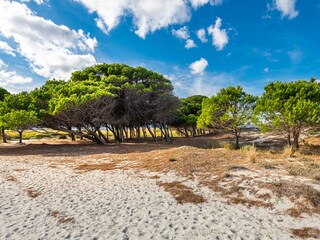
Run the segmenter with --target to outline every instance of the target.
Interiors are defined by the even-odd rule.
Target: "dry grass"
[[[266,203],[261,201],[252,200],[244,198],[239,197],[235,198],[236,197],[232,197],[228,199],[227,203],[230,204],[239,204],[244,205],[250,208],[251,207],[262,207],[272,209],[273,207],[274,206],[270,203]]]
[[[286,197],[295,203],[294,207],[288,210],[288,214],[294,217],[300,217],[302,213],[313,214],[315,213],[320,214],[320,192],[310,186],[301,184],[294,183],[294,182],[281,181],[271,184],[264,184],[264,187],[271,189],[276,196],[281,197]]]
[[[119,169],[116,164],[112,163],[102,163],[100,164],[83,164],[75,168],[74,169],[74,170],[86,172],[93,171],[97,170],[106,171],[117,169]]]
[[[35,198],[39,196],[40,194],[41,196],[41,193],[33,188],[29,188],[24,191],[26,191],[28,196],[32,198]]]
[[[320,230],[315,228],[305,227],[307,228],[297,229],[291,229],[291,231],[293,235],[304,239],[309,238],[320,239]]]
[[[17,178],[13,176],[9,175],[11,176],[7,176],[6,179],[6,181],[10,181],[17,182]]]
[[[54,218],[58,218],[58,224],[70,223],[74,224],[75,222],[75,218],[73,217],[69,217],[58,211],[50,210],[49,211],[51,216],[56,217]]]
[[[14,169],[14,171],[18,172],[22,172],[27,171],[27,169],[17,168],[19,169]]]
[[[162,187],[174,197],[176,201],[180,204],[190,203],[194,204],[198,204],[206,202],[206,200],[200,195],[194,193],[191,188],[188,187],[184,185],[180,182],[166,182],[168,183],[159,182],[158,185]]]
[[[302,156],[297,159],[297,162],[293,163],[289,163],[285,168],[288,172],[290,175],[297,176],[301,176],[306,177],[312,179],[316,181],[320,181],[320,159],[316,157],[309,156],[309,157]]]
[[[220,145],[221,147],[227,150],[232,150],[233,148],[233,146],[228,142],[222,142]]]
[[[248,146],[246,150],[247,159],[251,162],[254,163],[256,163],[257,154],[257,150],[255,146],[253,144],[252,146]]]
[[[284,147],[283,152],[283,156],[288,157],[293,157],[294,153],[294,151],[292,147],[293,146],[288,145]]]

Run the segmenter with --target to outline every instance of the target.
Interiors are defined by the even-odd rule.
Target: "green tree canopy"
[[[255,122],[265,131],[276,131],[287,135],[288,142],[291,146],[291,138],[293,138],[294,148],[299,148],[299,138],[302,131],[306,128],[311,127],[320,122],[320,84],[313,80],[309,81],[300,81],[284,83],[285,82],[273,82],[267,85],[261,98],[258,100],[255,112]]]
[[[232,131],[236,138],[236,148],[239,148],[239,139],[242,129],[245,125],[250,124],[257,97],[251,95],[246,93],[240,86],[236,87],[231,86],[221,90],[217,95],[210,98],[204,100],[202,104],[202,113],[198,119],[197,123],[199,128],[205,128],[209,126],[216,129],[227,130]]]
[[[19,134],[19,142],[22,143],[22,135],[23,131],[31,127],[36,124],[38,120],[36,112],[32,111],[20,110],[15,110],[6,114],[4,117],[6,123],[6,127],[10,128],[9,129],[17,131]]]
[[[123,140],[122,129],[131,128],[150,127],[150,125],[158,126],[162,126],[162,130],[171,121],[178,102],[176,97],[172,93],[173,87],[170,81],[159,74],[141,67],[133,68],[123,64],[99,64],[73,73],[70,81],[58,86],[49,97],[50,101],[45,101],[47,104],[47,111],[50,115],[47,122],[50,127],[76,134],[92,139],[97,142],[101,143],[105,142],[105,137],[99,128],[106,128],[110,130],[119,142]],[[37,93],[36,95],[42,96],[43,94]]]
[[[0,88],[0,101],[3,101],[5,97],[5,96],[10,94],[7,90],[1,87]]]
[[[188,131],[191,131],[193,137],[196,133],[197,122],[198,118],[201,114],[202,104],[203,100],[207,98],[206,96],[196,95],[188,97],[180,99],[180,106],[177,112],[177,116],[174,122],[173,121],[173,126],[175,126],[179,132],[188,137],[189,135]]]

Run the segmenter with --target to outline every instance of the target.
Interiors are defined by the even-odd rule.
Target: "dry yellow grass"
[[[116,164],[112,163],[103,163],[99,164],[83,164],[75,168],[75,170],[81,171],[85,172],[98,170],[105,171],[112,170],[116,169]],[[118,167],[117,169],[119,169]]]
[[[257,150],[255,146],[253,145],[249,145],[251,146],[246,146],[242,147],[242,150],[246,152],[247,159],[251,162],[254,163],[256,163],[257,154]]]
[[[283,156],[288,157],[292,157],[294,153],[292,146],[288,145],[284,147],[283,152]]]

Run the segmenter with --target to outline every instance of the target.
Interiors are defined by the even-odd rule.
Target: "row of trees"
[[[253,124],[265,131],[276,131],[285,134],[289,143],[299,148],[299,136],[304,129],[317,126],[320,122],[320,84],[313,79],[309,81],[299,81],[286,83],[280,82],[274,82],[267,85],[263,94],[260,98],[246,93],[240,86],[224,88],[218,93],[210,98],[203,96],[193,96],[183,99],[179,99],[173,95],[173,87],[170,81],[159,74],[140,67],[133,68],[123,64],[100,64],[73,73],[69,81],[48,80],[43,86],[28,93],[11,94],[4,89],[0,89],[0,127],[5,142],[5,129],[10,129],[18,131],[22,141],[22,132],[29,127],[49,128],[69,133],[72,138],[76,136],[89,139],[100,144],[106,144],[109,140],[109,132],[113,135],[116,141],[123,142],[127,139],[132,138],[139,140],[146,137],[147,131],[156,142],[159,138],[156,133],[156,129],[160,129],[161,135],[165,141],[169,141],[172,137],[169,126],[176,128],[181,135],[188,137],[203,134],[205,129],[216,131],[229,131],[234,134],[236,147],[239,147],[239,139],[244,128]]]
[[[223,89],[216,95],[202,101],[202,112],[197,121],[198,128],[209,127],[216,129],[231,131],[235,136],[235,145],[239,149],[239,140],[241,133],[245,127],[253,124],[261,129],[263,132],[270,131],[283,134],[287,137],[287,141],[289,145],[293,145],[295,148],[299,148],[299,138],[301,134],[305,129],[318,127],[320,124],[320,84],[314,78],[309,81],[300,81],[284,83],[285,82],[272,82],[267,85],[263,94],[260,98],[248,94],[240,87],[230,87]]]
[[[40,88],[28,93],[12,94],[14,95],[5,94],[1,103],[1,127],[16,130],[19,124],[19,133],[31,126],[45,127],[69,133],[72,138],[76,135],[93,141],[100,144],[106,144],[109,140],[109,131],[117,141],[122,142],[127,138],[136,138],[140,140],[142,131],[145,138],[147,130],[155,141],[159,141],[153,130],[159,128],[165,141],[170,141],[168,123],[173,121],[179,102],[178,98],[173,95],[173,87],[170,81],[159,74],[141,67],[133,68],[123,64],[101,64],[73,73],[70,82],[51,80],[47,82]],[[14,116],[18,116],[18,111],[28,116],[29,122],[20,117],[22,124],[12,121]]]

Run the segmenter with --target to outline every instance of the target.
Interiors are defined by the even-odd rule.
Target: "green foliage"
[[[300,81],[284,83],[282,82],[272,82],[265,87],[264,93],[257,103],[257,106],[255,112],[255,120],[256,124],[262,127],[265,131],[276,130],[288,134],[288,143],[291,144],[290,137],[294,137],[295,147],[299,148],[298,141],[299,135],[304,128],[313,126],[316,124],[320,123],[320,84],[313,80],[309,81]]]
[[[180,99],[181,103],[177,113],[177,120],[175,121],[175,125],[183,127],[194,126],[196,126],[198,117],[199,117],[201,113],[202,101],[207,98],[206,96],[194,95],[196,96],[191,96],[186,98]]]
[[[209,126],[213,128],[219,129],[230,130],[234,133],[237,139],[236,144],[238,148],[238,138],[241,132],[241,128],[245,125],[250,124],[257,97],[251,95],[244,92],[240,86],[236,87],[230,87],[222,89],[217,95],[203,101],[202,106],[202,113],[199,118],[197,123],[199,128],[205,128]]]
[[[22,92],[17,94],[6,95],[4,99],[4,104],[7,111],[20,110],[34,110],[34,108],[32,104],[30,95],[26,92]]]
[[[32,126],[38,122],[38,120],[37,115],[35,111],[17,110],[15,110],[8,113],[4,116],[4,118],[6,122],[6,126],[11,130],[15,130],[19,132],[23,132],[26,129]]]
[[[10,93],[5,89],[1,87],[0,88],[0,101],[3,101],[6,95],[10,95]]]

